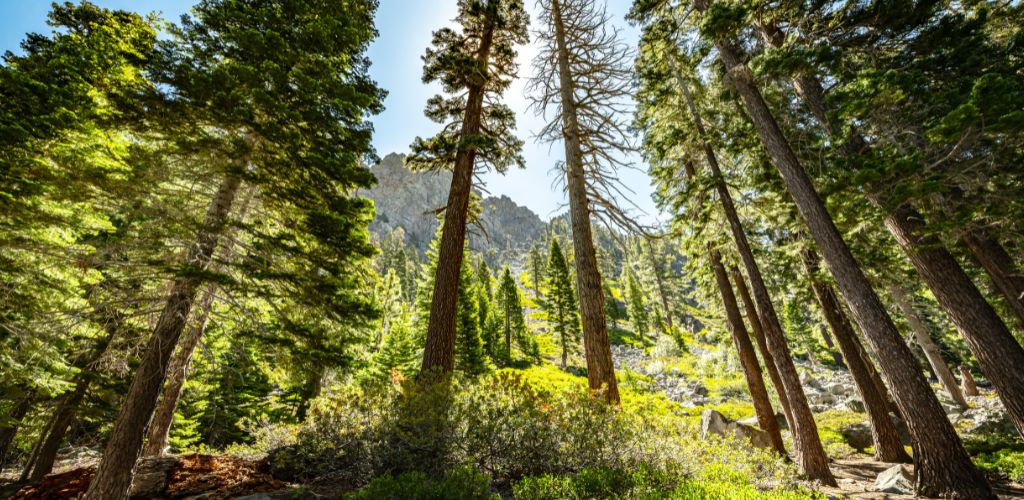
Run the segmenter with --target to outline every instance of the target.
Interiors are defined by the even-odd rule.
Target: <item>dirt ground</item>
[[[872,491],[876,477],[882,472],[896,465],[868,460],[836,460],[831,464],[831,468],[839,484],[839,488],[822,487],[822,491],[828,494],[856,499],[896,500],[922,498],[911,495],[902,495]],[[1017,484],[992,481],[993,487],[1000,498],[1024,498],[1024,486]]]
[[[202,495],[203,500],[219,500],[257,493],[277,491],[285,488],[287,484],[271,477],[265,460],[253,461],[235,457],[193,454],[180,456],[180,463],[170,472],[165,491],[159,498],[176,499]],[[60,500],[76,498],[85,492],[95,470],[94,465],[48,476],[39,484],[26,486],[12,494],[11,500],[26,500],[31,499]]]

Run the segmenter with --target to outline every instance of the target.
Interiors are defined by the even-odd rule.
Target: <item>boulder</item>
[[[771,441],[768,433],[758,428],[729,419],[717,411],[708,409],[702,413],[701,426],[701,439],[708,439],[709,435],[729,436],[733,436],[739,439],[747,439],[754,447],[765,448],[771,448]]]
[[[160,457],[146,457],[141,459],[137,465],[129,496],[133,499],[144,499],[162,496],[165,491],[172,472],[182,462],[175,456],[162,456]]]
[[[913,494],[914,490],[914,479],[909,469],[906,465],[900,464],[892,467],[884,471],[877,476],[874,486],[875,491],[886,493],[901,494]]]
[[[840,432],[846,442],[853,448],[862,452],[869,447],[874,445],[873,439],[870,426],[866,423],[856,423],[842,428]]]

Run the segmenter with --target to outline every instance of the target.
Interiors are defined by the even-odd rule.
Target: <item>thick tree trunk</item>
[[[6,464],[6,460],[22,420],[34,404],[36,399],[34,389],[28,389],[23,396],[14,403],[8,414],[8,418],[11,423],[4,427],[0,428],[0,470]]]
[[[146,443],[143,449],[143,456],[161,456],[168,447],[170,429],[186,378],[190,362],[196,348],[199,344],[205,330],[215,297],[217,288],[216,284],[209,284],[198,304],[200,313],[199,318],[195,319],[180,343],[169,368],[167,378],[162,391],[159,405],[154,415],[147,434]]]
[[[761,369],[748,333],[744,326],[743,320],[734,293],[718,250],[709,247],[709,258],[723,302],[727,320],[753,403],[760,427],[768,433],[774,449],[783,457],[787,456],[778,423],[763,380]]]
[[[199,317],[194,319],[175,353],[168,371],[168,375],[162,391],[159,404],[149,428],[142,456],[161,456],[169,445],[169,433],[185,382],[192,357],[203,336],[215,300],[218,287],[215,283],[210,283],[206,288],[198,304]],[[221,261],[215,265],[214,271],[220,273],[223,269],[225,263],[233,258],[236,242],[232,233],[226,239]],[[238,220],[245,221],[257,190],[252,188],[245,197],[238,211]]]
[[[121,499],[127,495],[133,478],[135,464],[140,455],[147,429],[158,401],[169,363],[192,307],[201,282],[199,278],[191,274],[175,278],[163,310],[143,355],[105,448],[102,459],[84,498],[91,500]],[[186,262],[193,268],[206,269],[224,230],[241,181],[239,176],[232,173],[224,178],[206,214],[203,226],[189,250]]]
[[[942,357],[939,349],[931,337],[926,326],[912,306],[905,290],[897,285],[890,285],[890,294],[894,301],[906,318],[913,333],[916,342],[923,352],[931,368],[950,397],[964,410],[968,407],[967,403],[957,384],[955,377]]]
[[[974,258],[978,262],[991,278],[996,286],[1004,296],[1010,309],[1016,317],[1020,325],[1024,327],[1024,274],[1015,268],[1013,259],[998,241],[989,234],[987,230],[972,222],[961,235],[961,240]]]
[[[603,391],[604,398],[610,402],[619,403],[619,393],[615,376],[604,311],[605,299],[592,233],[590,215],[590,202],[587,194],[580,135],[576,110],[576,96],[569,63],[565,29],[561,14],[560,1],[552,0],[552,17],[555,27],[558,60],[563,140],[565,149],[565,163],[576,268],[578,292],[589,386],[592,391]]]
[[[798,208],[854,316],[871,343],[881,362],[883,376],[887,379],[913,438],[915,449],[916,492],[923,496],[944,496],[960,498],[995,498],[984,476],[973,464],[934,394],[912,359],[912,355],[847,245],[755,84],[753,74],[740,57],[738,51],[729,43],[717,41],[716,46],[732,82],[740,95],[765,148],[771,156]]]
[[[755,342],[764,362],[765,367],[774,386],[785,416],[789,428],[793,429],[793,419],[788,399],[782,383],[782,379],[775,364],[773,357],[768,348],[763,329],[762,322],[758,314],[745,280],[737,267],[733,266],[730,268],[732,280],[736,285],[747,316]]]
[[[978,360],[982,370],[992,382],[1018,432],[1024,436],[1024,371],[1016,368],[1024,365],[1024,348],[1015,339],[1005,324],[953,256],[936,237],[927,234],[923,216],[908,203],[904,202],[885,214],[884,223],[938,301],[965,339],[970,350]],[[828,117],[823,88],[817,78],[805,73],[794,80],[794,85],[825,132],[831,136],[835,128]],[[870,147],[862,136],[855,132],[842,148],[844,155],[857,156]],[[868,200],[884,210],[889,203],[881,194],[886,188],[876,184],[868,186],[866,193]],[[777,30],[765,26],[766,38],[774,45],[780,44]]]
[[[449,373],[454,369],[454,348],[460,271],[462,266],[465,248],[466,227],[476,153],[476,148],[460,148],[456,154],[447,204],[445,210],[426,341],[420,373],[421,377]],[[480,134],[485,88],[485,82],[481,81],[469,85],[465,110],[459,137],[466,138]],[[487,67],[495,28],[494,18],[488,17],[488,25],[475,58],[481,67]]]
[[[980,394],[974,379],[968,367],[960,364],[959,369],[961,374],[962,382],[962,387],[964,395],[969,396],[979,396]]]
[[[910,462],[911,458],[904,449],[898,432],[889,415],[889,406],[885,398],[885,393],[879,391],[861,354],[856,335],[844,312],[834,289],[819,277],[820,259],[812,249],[807,248],[802,251],[802,260],[806,271],[810,278],[813,291],[826,319],[834,334],[837,342],[860,395],[869,418],[875,450],[874,459],[884,462]]]
[[[935,237],[924,236],[924,225],[920,215],[907,204],[903,204],[885,217],[885,222],[940,304],[955,324],[999,396],[1018,432],[1024,436],[1024,369],[1024,350],[960,265]]]
[[[726,185],[714,151],[710,143],[700,114],[694,103],[688,86],[677,71],[677,77],[681,90],[694,121],[717,192],[732,233],[739,254],[747,272],[766,338],[767,346],[778,369],[783,387],[787,395],[793,420],[790,424],[795,443],[799,463],[804,471],[811,479],[818,480],[827,485],[837,485],[828,465],[828,458],[825,453],[810,409],[773,304],[739,218],[730,193]]]

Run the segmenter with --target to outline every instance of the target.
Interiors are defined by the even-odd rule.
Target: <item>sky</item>
[[[374,146],[380,157],[392,152],[407,153],[415,136],[428,137],[436,133],[439,126],[422,115],[427,98],[439,92],[439,86],[422,84],[422,55],[429,44],[432,30],[451,25],[456,13],[456,0],[381,0],[375,21],[380,35],[370,48],[368,55],[373,63],[370,73],[380,86],[388,91],[384,112],[372,118],[375,130]],[[562,144],[539,144],[534,137],[545,121],[529,110],[524,87],[531,70],[531,61],[536,53],[535,36],[531,36],[531,44],[519,48],[518,60],[520,77],[506,93],[505,101],[517,114],[517,133],[525,141],[524,154],[526,169],[512,169],[504,175],[493,173],[483,176],[485,192],[495,196],[506,195],[518,204],[526,206],[545,219],[565,211],[567,202],[565,193],[555,185],[554,165],[562,158]],[[16,51],[26,32],[50,32],[45,23],[51,0],[0,0],[0,52]],[[621,172],[622,181],[631,192],[629,201],[640,208],[632,208],[632,214],[648,224],[659,218],[652,200],[650,182],[640,158],[636,158],[636,169]],[[192,0],[91,0],[100,6],[146,12],[160,12],[166,20],[176,21],[196,2]],[[623,20],[631,0],[608,0],[608,11],[628,43],[635,45],[639,33]],[[531,19],[535,21],[533,0],[525,0]]]

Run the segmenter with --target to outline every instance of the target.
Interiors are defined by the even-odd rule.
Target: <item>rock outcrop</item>
[[[738,422],[730,419],[715,410],[707,409],[702,413],[701,424],[701,439],[708,439],[710,435],[727,436],[733,436],[739,439],[749,441],[752,446],[760,448],[771,448],[771,441],[767,432],[755,427]]]

